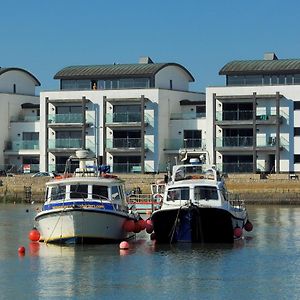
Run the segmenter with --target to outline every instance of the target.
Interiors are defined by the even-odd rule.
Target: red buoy
[[[247,220],[246,224],[244,225],[244,229],[248,232],[252,231],[253,229],[253,224],[249,221]]]
[[[153,225],[152,220],[148,219],[147,221],[146,219],[146,232],[150,234],[153,232]]]
[[[40,237],[40,235],[39,231],[35,228],[33,228],[29,233],[28,238],[32,241],[39,241]]]
[[[242,235],[242,231],[243,233],[242,228],[238,227],[237,226],[234,230],[234,235],[236,238],[240,238]]]
[[[126,241],[122,241],[119,246],[119,247],[121,250],[125,250],[129,249],[129,243]]]
[[[18,253],[21,254],[23,254],[24,256],[25,252],[25,247],[24,246],[20,246],[18,249]]]
[[[142,230],[141,229],[140,225],[138,221],[137,220],[134,224],[135,227],[133,231],[134,233],[138,233]]]
[[[134,232],[135,226],[135,222],[132,220],[126,220],[123,225],[124,230],[127,232]]]
[[[141,218],[138,222],[140,227],[140,230],[144,230],[146,227],[146,221],[142,219]]]

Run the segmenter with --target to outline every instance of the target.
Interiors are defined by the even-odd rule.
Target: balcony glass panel
[[[48,119],[50,123],[81,123],[83,122],[83,118],[82,114],[52,114],[54,115],[49,115],[49,119]]]
[[[141,146],[141,139],[139,138],[115,138],[113,139],[108,139],[107,142],[107,147],[110,148],[140,148]]]
[[[80,139],[50,139],[49,142],[49,149],[66,148],[81,148],[82,146],[82,140]]]
[[[217,138],[216,141],[216,146],[219,147],[252,147],[253,145],[253,137],[251,136],[242,136],[238,137],[229,137]]]
[[[217,169],[224,173],[252,173],[253,171],[253,163],[243,162],[236,162],[234,163],[221,163],[216,165]]]
[[[141,122],[141,113],[137,112],[129,112],[125,113],[109,113],[106,115],[106,119],[108,123],[115,123],[113,122],[120,123],[139,122]]]
[[[40,116],[30,115],[26,116],[26,115],[24,116],[12,116],[10,120],[13,122],[35,122],[40,120]]]
[[[35,150],[39,149],[39,140],[22,140],[20,141],[13,141],[8,143],[6,149],[7,147],[7,150],[19,151],[20,150]]]
[[[113,172],[120,173],[141,173],[141,164],[139,163],[114,163],[113,166]]]
[[[237,121],[246,120],[252,120],[253,116],[253,111],[251,110],[240,110],[236,111],[227,111],[217,112],[216,115],[216,120],[219,121],[229,121],[233,120]]]

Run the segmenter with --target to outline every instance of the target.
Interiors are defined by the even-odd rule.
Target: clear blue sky
[[[217,73],[227,62],[237,59],[262,59],[264,52],[275,52],[279,58],[300,58],[300,0],[253,0],[249,1],[237,0],[188,0],[184,1],[174,0],[126,0],[105,1],[99,0],[16,0],[14,1],[1,1],[0,32],[0,67],[18,67],[23,68],[34,74],[42,84],[40,91],[58,89],[58,81],[53,79],[54,74],[63,67],[71,65],[123,63],[137,63],[140,56],[150,56],[154,62],[174,62],[184,65],[193,75],[196,81],[191,86],[191,90],[202,91],[208,86],[223,85],[225,80]]]

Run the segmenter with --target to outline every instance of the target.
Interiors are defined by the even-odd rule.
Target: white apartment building
[[[41,84],[36,77],[27,71],[20,68],[11,67],[9,68],[0,68],[0,104],[1,102],[0,117],[1,122],[0,131],[0,169],[15,171],[21,171],[24,165],[30,165],[39,169],[39,96],[35,96],[35,88]]]
[[[176,63],[155,63],[148,57],[144,57],[136,64],[122,64],[79,66],[70,66],[59,71],[53,78],[60,80],[60,90],[41,92],[40,97],[41,120],[40,127],[40,170],[57,171],[62,172],[66,159],[78,149],[83,148],[88,149],[98,157],[103,165],[109,165],[112,172],[154,172],[165,171],[168,163],[178,159],[183,149],[188,149],[189,155],[196,155],[202,151],[205,146],[206,125],[205,120],[205,94],[189,91],[189,83],[194,81],[193,75],[184,67]]]
[[[219,75],[226,75],[226,87],[207,87],[206,92],[207,126],[207,147],[214,162],[220,170],[227,172],[264,172],[268,173],[300,172],[300,59],[278,59],[274,53],[266,53],[263,60],[231,61],[220,70]]]

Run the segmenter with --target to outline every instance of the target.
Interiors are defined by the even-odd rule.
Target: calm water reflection
[[[36,206],[14,205],[0,205],[0,284],[1,288],[0,299],[50,299],[66,298],[71,299],[138,299],[142,298],[175,299],[298,299],[300,294],[300,207],[292,206],[248,206],[250,218],[254,225],[254,231],[243,240],[233,245],[155,245],[146,234],[140,234],[132,244],[129,251],[120,251],[117,245],[92,245],[63,247],[29,242],[27,236],[33,224],[33,217],[36,212]],[[23,258],[18,255],[17,250],[20,245],[25,245],[26,253]]]

